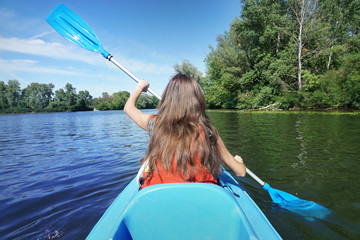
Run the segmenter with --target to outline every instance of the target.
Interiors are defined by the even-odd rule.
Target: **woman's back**
[[[216,179],[220,169],[219,154],[216,150],[216,133],[205,113],[206,107],[205,99],[202,90],[196,80],[184,74],[176,74],[170,81],[164,91],[163,97],[158,106],[158,112],[152,132],[148,150],[144,159],[149,159],[149,176],[157,172],[160,165],[163,171],[180,177],[185,181],[196,182],[208,181],[210,175],[212,183]],[[210,141],[210,135],[215,136]],[[151,119],[149,124],[152,125]]]

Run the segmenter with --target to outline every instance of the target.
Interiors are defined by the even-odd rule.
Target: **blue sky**
[[[88,90],[93,97],[98,97],[104,92],[112,93],[125,90],[131,92],[135,86],[135,82],[114,65],[99,54],[87,51],[73,44],[55,32],[45,20],[47,16],[59,3],[63,3],[87,22],[97,35],[105,49],[113,55],[115,59],[123,65],[136,76],[147,80],[155,92],[161,94],[169,79],[174,73],[173,66],[187,59],[202,72],[206,71],[204,60],[209,51],[209,46],[216,46],[216,37],[229,29],[230,24],[240,13],[240,0],[91,0],[65,0],[61,1],[53,0],[0,0],[0,81],[6,82],[11,79],[19,80],[23,89],[31,82],[48,83],[53,83],[56,90],[70,83],[75,87],[77,92],[81,90]]]

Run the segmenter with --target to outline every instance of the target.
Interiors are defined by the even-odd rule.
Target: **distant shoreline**
[[[208,109],[205,111],[211,111],[233,112],[256,113],[299,113],[303,112],[322,113],[332,113],[337,114],[335,113],[344,114],[353,114],[355,115],[360,114],[360,110],[358,109],[342,108],[300,108],[278,109],[277,108],[271,109],[224,109],[218,108],[220,109]],[[8,115],[25,114],[48,113],[71,113],[71,111],[37,111],[39,112],[0,112],[0,115]],[[97,110],[92,109],[94,110],[78,111],[72,111],[73,112],[93,112],[114,111],[123,111],[122,109],[118,110]],[[145,108],[141,110],[144,110],[149,108]]]

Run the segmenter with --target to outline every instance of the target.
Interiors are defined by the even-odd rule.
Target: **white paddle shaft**
[[[255,180],[262,186],[266,185],[265,184],[265,182],[264,182],[258,177],[250,170],[247,168],[246,167],[246,171],[253,179],[254,177],[254,181]]]
[[[115,64],[118,67],[129,76],[138,83],[140,80],[134,75],[118,62],[110,55],[108,56],[108,60]],[[150,88],[148,88],[148,92],[149,92],[159,100],[161,100],[161,96],[159,95],[154,91]]]

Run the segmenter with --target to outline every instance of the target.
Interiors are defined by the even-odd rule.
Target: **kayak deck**
[[[86,240],[118,239],[190,239],[282,239],[258,207],[239,184],[233,179],[229,173],[224,170],[219,177],[220,186],[202,183],[179,183],[154,185],[139,191],[135,177],[115,200],[89,234]]]

